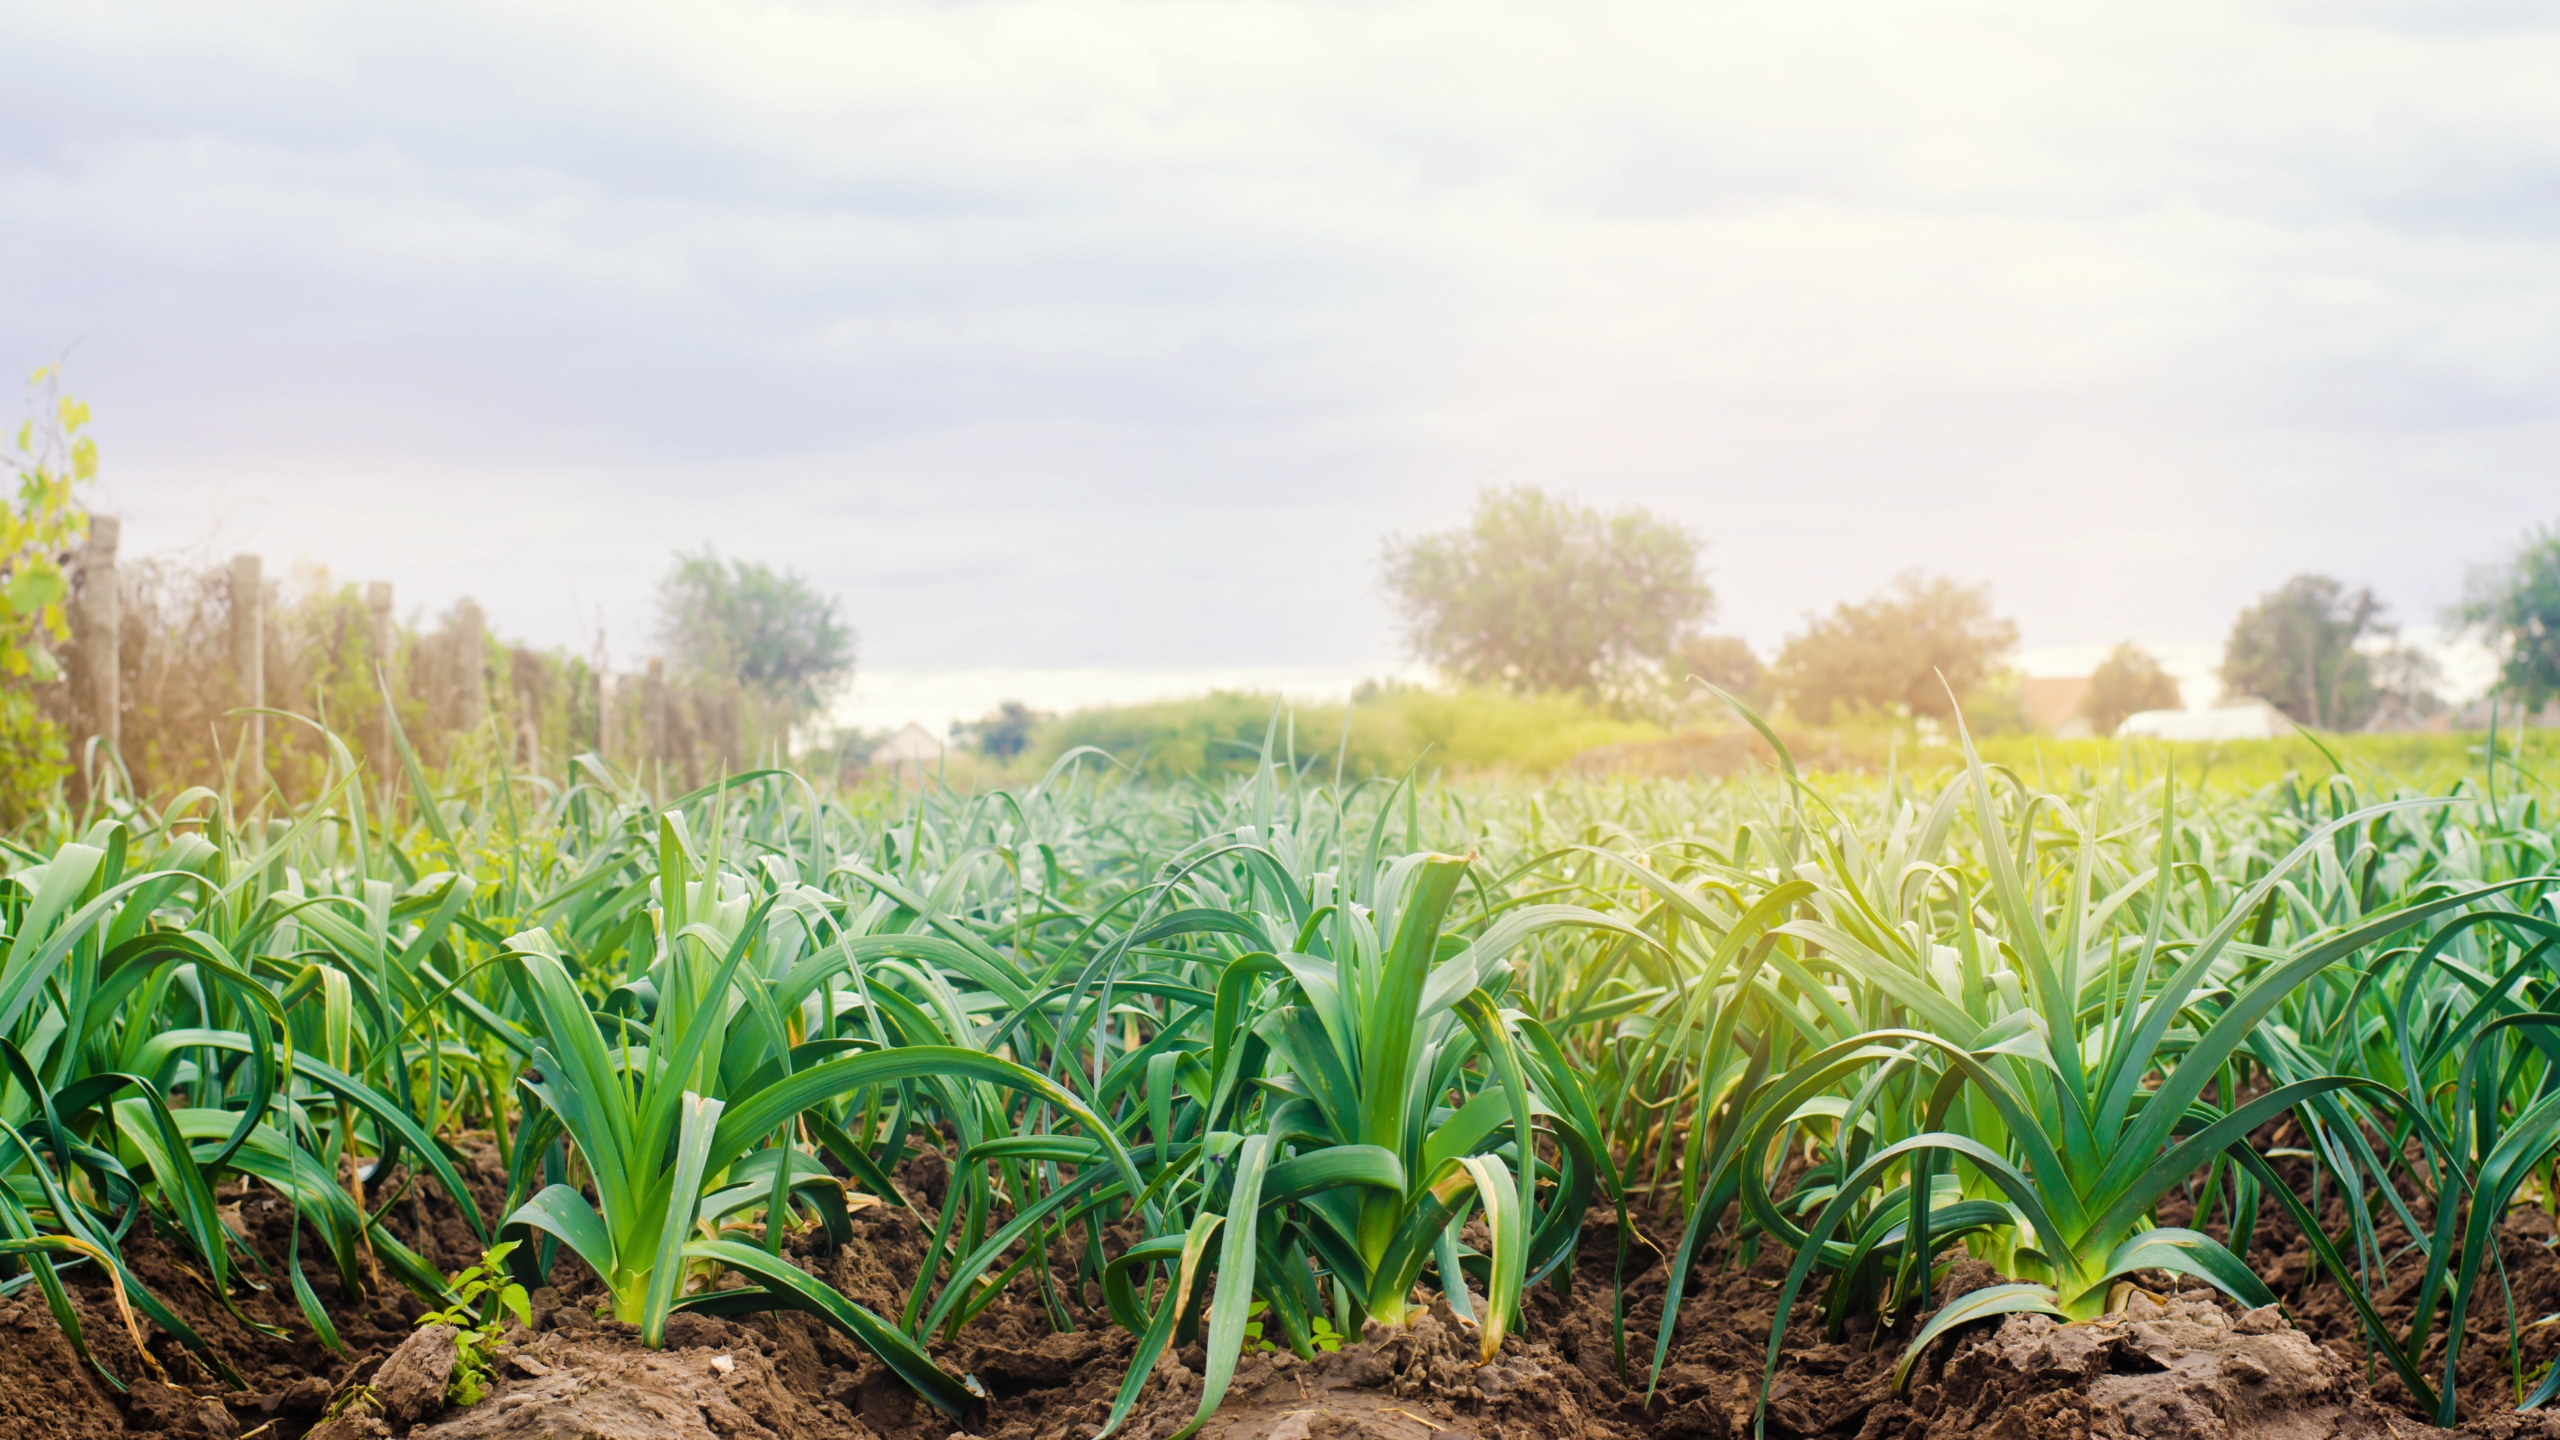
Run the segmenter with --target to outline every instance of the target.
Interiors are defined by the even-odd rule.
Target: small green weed
[[[1330,1354],[1338,1351],[1344,1340],[1326,1317],[1316,1316],[1311,1319],[1310,1343],[1317,1351]],[[1260,1319],[1251,1319],[1244,1328],[1248,1350],[1271,1352],[1281,1348],[1274,1342],[1263,1338],[1264,1326]],[[1257,1299],[1250,1303],[1247,1314],[1259,1317],[1267,1308],[1267,1302]]]
[[[518,1242],[506,1242],[485,1251],[479,1263],[451,1277],[449,1283],[456,1302],[449,1309],[424,1315],[416,1323],[421,1326],[440,1323],[457,1327],[457,1357],[448,1388],[448,1403],[468,1407],[487,1397],[493,1351],[510,1312],[520,1324],[531,1327],[529,1297],[522,1286],[507,1279],[501,1264]]]

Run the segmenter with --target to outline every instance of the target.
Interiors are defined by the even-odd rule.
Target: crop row
[[[1010,1286],[1031,1286],[1060,1327],[1089,1284],[1138,1343],[1110,1429],[1167,1345],[1205,1345],[1204,1419],[1254,1330],[1307,1355],[1443,1297],[1494,1355],[1532,1285],[1622,1285],[1574,1269],[1585,1220],[1668,1213],[1683,1234],[1658,1334],[1618,1337],[1622,1370],[1641,1390],[1667,1354],[1691,1262],[1711,1235],[1792,1255],[1769,1345],[1771,1372],[1793,1307],[1905,1324],[1913,1357],[1952,1325],[2023,1309],[2086,1320],[2168,1271],[2261,1306],[2279,1298],[2243,1258],[2267,1215],[2287,1216],[2363,1318],[2371,1351],[2440,1423],[2501,1214],[2551,1195],[2560,1124],[2552,826],[2528,776],[2369,801],[2343,773],[2243,796],[2183,796],[2171,774],[2075,773],[2053,788],[1976,759],[1937,775],[1711,786],[1589,783],[1527,794],[1332,779],[1294,764],[1276,730],[1254,775],[1223,787],[1118,785],[1097,756],[1069,755],[1037,785],[971,796],[930,788],[848,805],[776,770],[667,799],[589,757],[565,785],[502,774],[438,790],[412,759],[386,784],[339,746],[322,796],[280,816],[198,789],[157,808],[109,796],[66,833],[12,845],[0,905],[0,1290],[35,1286],[86,1356],[65,1267],[104,1271],[121,1303],[226,1378],[230,1365],[125,1264],[137,1226],[178,1238],[226,1305],[247,1285],[285,1284],[322,1344],[339,1347],[314,1271],[348,1297],[395,1285],[444,1308],[456,1287],[382,1223],[408,1180],[439,1186],[522,1285],[574,1252],[653,1347],[675,1311],[803,1310],[836,1327],[958,1420],[983,1399],[932,1352]],[[845,1233],[851,1196],[911,1207],[892,1172],[927,1150],[949,1165],[921,1270],[896,1314],[875,1314],[793,1263],[791,1233]],[[281,1278],[226,1226],[218,1198],[247,1184],[273,1191],[298,1217]],[[484,1211],[461,1179],[453,1136],[494,1134],[510,1193]],[[1935,1278],[1958,1247],[2011,1279],[1927,1314]],[[2415,1284],[2407,1320],[2387,1322],[2375,1297]]]

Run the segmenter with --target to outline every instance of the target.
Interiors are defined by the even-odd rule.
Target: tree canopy
[[[1468,526],[1413,539],[1391,538],[1382,559],[1386,586],[1403,613],[1411,649],[1455,679],[1524,693],[1567,691],[1607,694],[1637,681],[1650,685],[1690,628],[1712,613],[1713,595],[1700,570],[1701,541],[1677,523],[1637,508],[1609,514],[1526,487],[1483,492]]]
[[[983,755],[996,760],[1008,760],[1024,752],[1029,746],[1038,726],[1054,717],[1034,709],[1021,700],[1006,700],[976,721],[956,723],[952,728],[954,738],[971,744]]]
[[[2096,735],[2112,735],[2128,716],[2143,711],[2181,708],[2184,702],[2177,682],[2151,653],[2128,641],[2117,645],[2094,670],[2079,707]]]
[[[2330,576],[2302,573],[2240,614],[2227,641],[2220,677],[2228,694],[2261,698],[2298,723],[2331,730],[2361,727],[2373,714],[2380,698],[2370,657],[2359,648],[2361,641],[2393,633],[2384,620],[2384,606],[2369,587],[2352,587]]]
[[[2016,624],[1994,613],[1989,585],[1969,586],[1913,570],[1865,602],[1843,602],[1827,617],[1810,617],[1807,628],[1787,641],[1774,667],[1778,688],[1798,717],[1815,724],[1831,722],[1837,712],[1863,706],[1946,719],[1954,714],[1948,691],[1969,698],[2000,671],[2019,640]]]
[[[59,391],[56,367],[47,366],[34,375],[36,411],[18,430],[14,451],[0,456],[0,466],[17,480],[15,498],[0,496],[0,822],[13,821],[35,810],[48,786],[67,768],[62,732],[41,712],[32,687],[58,679],[61,670],[53,648],[70,637],[65,604],[71,590],[64,560],[87,532],[87,516],[75,491],[93,480],[97,466],[96,443],[82,432],[91,416],[87,405]]]
[[[2500,683],[2531,712],[2560,696],[2560,525],[2536,529],[2508,561],[2474,572],[2456,620],[2482,634],[2500,657]]]
[[[1767,700],[1768,670],[1743,638],[1727,635],[1700,635],[1683,639],[1670,663],[1670,678],[1675,694],[1690,691],[1689,677],[1710,683],[1751,705],[1758,706]]]
[[[660,637],[678,668],[697,677],[736,683],[795,722],[815,714],[852,676],[855,660],[856,633],[840,617],[836,598],[819,593],[803,577],[755,562],[723,560],[709,546],[698,554],[680,553],[659,586]]]

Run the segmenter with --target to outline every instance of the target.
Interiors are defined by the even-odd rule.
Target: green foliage
[[[2181,708],[2183,703],[2178,684],[2149,652],[2128,641],[2115,646],[2094,670],[2080,704],[2080,712],[2088,721],[2094,734],[2111,736],[2127,716],[2144,711]]]
[[[1955,699],[1970,699],[1997,675],[2018,641],[2016,624],[1993,613],[1989,586],[1969,586],[1912,570],[1867,602],[1844,602],[1786,642],[1774,666],[1777,687],[1798,719],[1820,725],[1861,707],[1945,720],[1953,717]]]
[[[1350,706],[1346,750],[1342,704],[1289,702],[1282,695],[1233,693],[1074,712],[1040,726],[1013,774],[1033,779],[1077,746],[1095,746],[1149,783],[1249,775],[1276,713],[1282,753],[1329,777],[1339,752],[1346,777],[1399,776],[1419,761],[1427,773],[1450,777],[1547,776],[1583,757],[1606,774],[1602,760],[1658,742],[1686,743],[1700,738],[1569,696],[1516,696],[1500,691],[1448,691],[1393,685],[1366,688]],[[2058,763],[2100,773],[2121,764],[2156,775],[2161,757],[2174,755],[2195,784],[2243,794],[2282,780],[2287,773],[2328,768],[2323,752],[2296,737],[2203,744],[2147,742],[2130,753],[2111,738],[2064,740],[2030,734],[2014,720],[1986,736],[1971,706],[1965,713],[1987,760],[2028,769]],[[2357,773],[2438,788],[2480,771],[2479,735],[2397,733],[2330,736],[2323,742]],[[1897,749],[1906,764],[1948,764],[1956,755],[1951,737],[1881,716],[1846,716],[1829,730],[1787,729],[1807,767],[1828,753],[1832,765],[1882,772]],[[2501,730],[2500,753],[2515,745],[2524,774],[2548,776],[2553,732]]]
[[[91,418],[87,405],[59,391],[56,367],[46,366],[32,376],[37,411],[18,429],[14,452],[5,462],[16,478],[15,494],[0,509],[0,825],[16,823],[41,804],[68,769],[66,747],[58,728],[40,711],[33,687],[57,680],[61,672],[53,648],[70,638],[65,606],[70,588],[66,565],[70,551],[87,532],[87,516],[78,503],[78,489],[92,482],[98,465],[95,442],[83,432]]]
[[[954,737],[971,744],[983,756],[999,762],[1010,760],[1020,755],[1031,745],[1037,727],[1054,717],[1033,710],[1020,700],[1007,700],[979,720],[954,726]]]
[[[1100,783],[1082,766],[979,794],[923,783],[844,796],[773,770],[674,795],[594,761],[556,788],[460,773],[389,812],[353,750],[325,733],[321,798],[269,820],[201,792],[166,813],[113,796],[4,852],[0,913],[0,1269],[19,1266],[91,1362],[55,1265],[75,1255],[218,1375],[228,1363],[126,1268],[117,1247],[146,1217],[225,1304],[250,1280],[215,1200],[254,1186],[293,1217],[278,1281],[321,1346],[337,1348],[330,1309],[400,1285],[483,1343],[565,1248],[603,1279],[608,1311],[662,1341],[669,1314],[800,1310],[833,1327],[967,1429],[983,1400],[932,1351],[1004,1296],[1135,1336],[1113,1432],[1169,1347],[1202,1347],[1197,1428],[1253,1346],[1316,1355],[1445,1298],[1493,1353],[1533,1287],[1622,1283],[1576,1267],[1586,1217],[1645,1193],[1684,1223],[1653,1341],[1659,1368],[1705,1235],[1731,1236],[1738,1264],[1783,1249],[1772,1356],[1791,1309],[1812,1305],[1834,1339],[1871,1316],[1924,1346],[1956,1324],[2004,1312],[2103,1313],[2129,1278],[2168,1269],[2259,1304],[2273,1293],[2244,1263],[2269,1203],[2296,1217],[2321,1285],[2338,1284],[2377,1356],[2440,1423],[2478,1357],[2497,1218],[2559,1166],[2556,819],[2535,773],[2553,754],[2537,736],[2483,755],[2446,736],[2210,749],[2032,738],[1907,745],[1874,777],[1780,766],[1745,784],[1560,779],[1531,786],[1363,778],[1302,745],[1255,700],[1260,740],[1241,773],[1166,785]],[[903,1302],[872,1312],[798,1262],[816,1230],[842,1240],[853,1189],[917,1213],[924,1250]],[[488,1253],[450,1280],[403,1246],[393,1173],[445,1190]],[[1376,692],[1351,712],[1436,725],[1443,710],[1589,721],[1583,701]],[[483,1215],[444,1143],[463,1127],[499,1135],[508,1169],[506,1209]],[[2018,1279],[1927,1316],[1935,1273],[1957,1244]],[[2437,794],[2410,793],[2375,757],[2446,765]],[[946,1182],[928,1205],[889,1178],[925,1153]],[[2253,1147],[2280,1116],[2311,1184]],[[2172,786],[2168,756],[2220,778]]]
[[[2371,715],[2378,701],[2371,659],[2357,647],[2366,637],[2387,634],[2382,604],[2368,587],[2350,587],[2332,577],[2309,574],[2294,577],[2238,616],[2228,640],[2219,676],[2228,694],[2264,699],[2293,720],[2316,728],[2342,730],[2359,728]]]
[[[2256,1305],[2275,1297],[2241,1259],[2266,1202],[2293,1214],[2327,1283],[2340,1284],[2380,1359],[2439,1424],[2450,1424],[2461,1319],[2489,1286],[2490,1229],[2516,1192],[2560,1163],[2560,1103],[2548,1103],[2554,872],[2541,802],[2485,798],[2481,762],[2448,793],[2365,805],[2347,773],[2182,803],[2145,751],[2113,746],[2142,769],[2077,771],[2051,791],[1984,764],[1875,789],[1799,782],[1787,799],[1707,835],[1672,791],[1618,814],[1610,843],[1583,851],[1616,883],[1615,914],[1649,901],[1691,933],[1657,999],[1632,992],[1642,1038],[1587,1071],[1595,1110],[1635,1118],[1670,1102],[1698,1118],[1678,1156],[1630,1143],[1629,1160],[1675,1176],[1689,1221],[1662,1314],[1674,1317],[1698,1241],[1711,1227],[1793,1252],[1771,1329],[1771,1374],[1791,1309],[1816,1301],[1831,1339],[1859,1314],[1892,1324],[1924,1311],[1938,1263],[1953,1243],[2020,1281],[1972,1294],[1921,1325],[1907,1358],[1963,1322],[2027,1309],[2082,1319],[2119,1304],[2136,1272],[2175,1271]],[[2247,1138],[2288,1112],[2320,1172],[2306,1200]],[[2373,1296],[2419,1294],[2413,1318],[2386,1323]],[[2441,1385],[2421,1370],[2437,1326],[2448,1326]],[[2344,1200],[2346,1233],[2312,1215],[2322,1192]],[[2164,1226],[2157,1202],[2184,1191],[2188,1225]],[[2378,1239],[2385,1214],[2420,1239],[2397,1250]],[[1622,848],[1616,834],[1671,832],[1683,838]],[[2411,1192],[2435,1207],[2432,1225],[2416,1220]],[[1657,1332],[1657,1374],[1672,1334]]]
[[[1508,772],[1529,775],[1547,774],[1595,747],[1660,737],[1666,732],[1658,723],[1622,718],[1613,708],[1582,697],[1562,694],[1516,696],[1497,691],[1388,687],[1352,702],[1349,774],[1392,776],[1418,764],[1447,773]],[[1298,734],[1323,742],[1339,730],[1338,712],[1320,708],[1307,712]]]
[[[804,577],[759,563],[721,559],[708,547],[698,554],[680,554],[659,585],[660,632],[679,670],[702,679],[735,682],[794,723],[815,714],[852,676],[856,635],[838,613],[838,601],[815,590]]]
[[[334,581],[323,573],[307,572],[299,595],[273,612],[270,623],[281,641],[267,660],[265,680],[271,703],[280,708],[328,716],[334,727],[354,740],[377,771],[397,764],[394,755],[378,754],[384,694],[376,669],[393,670],[397,656],[376,656],[370,613],[356,585]],[[306,726],[269,725],[266,770],[288,794],[306,796],[320,794],[332,762],[325,740]],[[422,705],[403,720],[413,725],[424,719]]]
[[[1335,1330],[1330,1320],[1320,1315],[1309,1317],[1307,1342],[1317,1354],[1338,1353],[1345,1338]],[[1250,1321],[1243,1327],[1249,1349],[1258,1353],[1276,1353],[1282,1346],[1266,1336],[1265,1322],[1258,1318]],[[1257,1299],[1250,1304],[1247,1314],[1262,1317],[1269,1309],[1269,1302]]]
[[[1688,692],[1693,676],[1755,706],[1764,705],[1769,697],[1770,673],[1745,640],[1734,636],[1691,636],[1681,641],[1669,665],[1669,676],[1675,695]]]
[[[2227,799],[2254,796],[2299,776],[2329,773],[2333,758],[2356,783],[2377,789],[2443,793],[2465,783],[2480,787],[2491,775],[2484,732],[2362,732],[2321,736],[2317,745],[2297,734],[2262,740],[2168,743],[2148,740],[2130,744],[2108,737],[2067,740],[2025,735],[1976,737],[1985,763],[2018,771],[2096,777],[2121,774],[2130,783],[2155,783],[2172,761],[2189,788]],[[2560,767],[2560,729],[2501,729],[2497,738],[2496,785],[2503,792],[2516,785],[2535,786]],[[1953,743],[1926,747],[1919,753],[1932,762],[1953,752]]]
[[[1330,775],[1338,756],[1345,776],[1399,776],[1417,764],[1446,773],[1546,774],[1595,747],[1662,738],[1667,732],[1659,723],[1622,718],[1612,708],[1569,694],[1518,695],[1499,690],[1448,691],[1392,685],[1365,687],[1347,706],[1337,703],[1295,705],[1273,694],[1218,692],[1199,698],[1079,710],[1040,727],[1029,752],[1041,769],[1079,747],[1092,746],[1150,782],[1253,773],[1277,716],[1280,753]]]
[[[2560,525],[2536,528],[2505,563],[2473,573],[2462,605],[2453,614],[2459,622],[2483,634],[2500,656],[2500,682],[2531,713],[2560,697]]]
[[[60,727],[44,715],[23,682],[0,687],[0,824],[22,821],[37,812],[57,791],[60,781],[70,770],[69,750]]]
[[[1181,700],[1093,708],[1075,712],[1039,729],[1037,755],[1046,763],[1083,746],[1099,749],[1141,777],[1159,781],[1252,771],[1281,699],[1273,695],[1219,691],[1204,696]],[[1311,730],[1321,717],[1309,715],[1303,721]]]
[[[1700,571],[1700,541],[1677,524],[1637,508],[1610,515],[1526,488],[1483,492],[1469,527],[1387,544],[1383,560],[1386,585],[1404,614],[1411,648],[1456,681],[1524,693],[1548,691],[1606,695],[1650,686],[1652,673],[1671,657],[1688,627],[1712,613],[1713,596]]]
[[[448,1278],[451,1306],[421,1315],[416,1325],[445,1324],[455,1327],[457,1354],[446,1397],[455,1406],[474,1406],[487,1396],[495,1348],[510,1313],[518,1324],[530,1328],[532,1320],[527,1289],[504,1273],[502,1265],[517,1243],[505,1242],[487,1249],[478,1263]]]

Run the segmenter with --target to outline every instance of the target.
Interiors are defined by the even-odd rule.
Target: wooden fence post
[[[264,588],[260,556],[243,553],[232,560],[230,595],[232,659],[244,706],[255,708],[264,706]],[[264,790],[264,716],[252,714],[249,719],[245,778],[255,792]]]
[[[549,688],[540,658],[529,648],[519,646],[511,649],[509,656],[510,695],[514,709],[520,762],[531,774],[542,774],[540,713]]]
[[[667,743],[667,702],[663,660],[653,656],[648,663],[643,694],[643,716],[644,764],[656,764],[666,759]]]
[[[744,768],[742,712],[744,700],[741,685],[733,678],[725,683],[719,699],[719,761],[724,775]]]
[[[87,538],[79,560],[79,616],[75,633],[81,669],[76,697],[86,713],[90,733],[103,741],[109,750],[120,749],[120,593],[116,559],[120,535],[120,519],[112,516],[91,516]]]
[[[396,640],[393,585],[386,581],[373,581],[366,586],[366,603],[369,611],[371,652],[376,672],[375,683],[383,708],[377,740],[378,764],[389,774],[396,755],[395,731],[396,721],[395,708],[397,690],[392,678]]]
[[[597,757],[610,765],[612,758],[612,699],[614,687],[613,677],[600,666],[593,673],[595,713],[595,728],[593,750]]]
[[[459,728],[469,731],[478,730],[486,717],[486,683],[483,635],[485,628],[483,613],[476,601],[466,598],[457,606],[458,692],[461,714]]]

